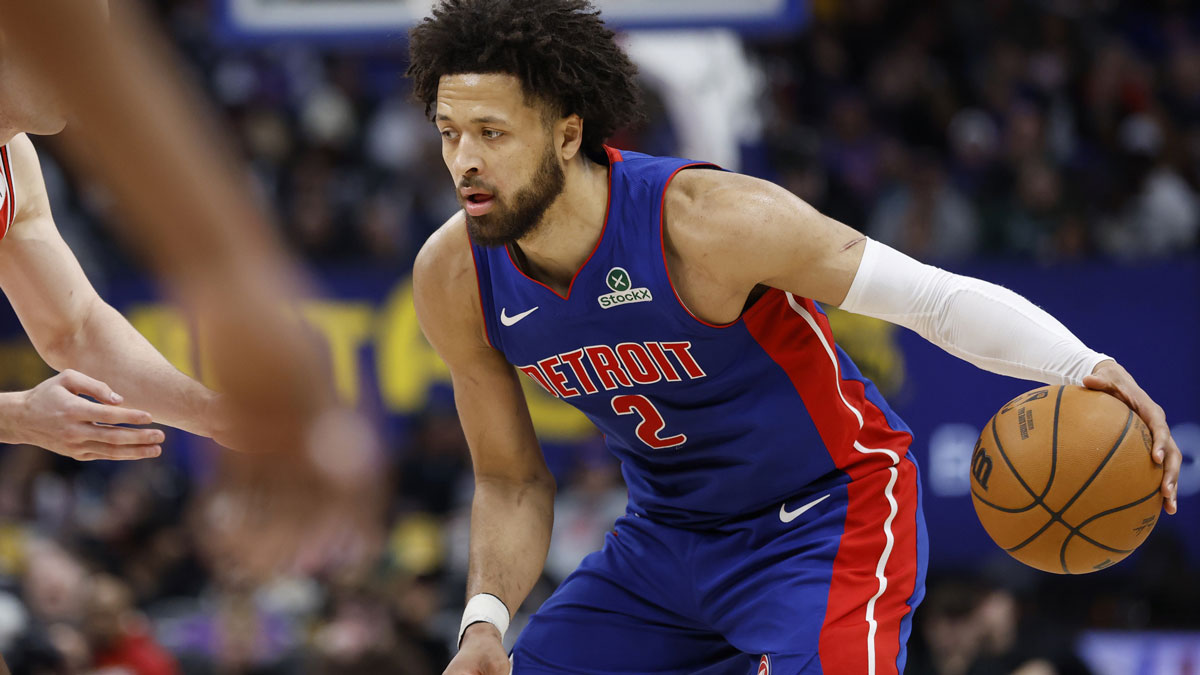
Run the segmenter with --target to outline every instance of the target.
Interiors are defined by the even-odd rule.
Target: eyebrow
[[[470,120],[470,123],[478,125],[491,124],[507,124],[506,120],[493,116],[484,116],[482,117],[477,117]],[[448,116],[444,114],[437,114],[434,120],[441,122],[453,122],[453,120]]]

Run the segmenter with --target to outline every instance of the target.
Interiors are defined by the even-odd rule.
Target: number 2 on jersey
[[[679,446],[686,442],[687,436],[681,433],[666,437],[660,436],[666,425],[664,418],[651,401],[645,395],[634,395],[628,394],[615,396],[611,401],[612,408],[617,415],[624,415],[636,413],[641,418],[635,430],[637,437],[648,446],[653,449],[665,449]]]

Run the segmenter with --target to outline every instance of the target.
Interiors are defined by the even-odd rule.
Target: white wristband
[[[480,622],[486,622],[495,626],[500,633],[502,639],[509,625],[510,615],[508,608],[497,596],[486,593],[481,593],[471,597],[466,606],[460,626],[457,642],[460,646],[465,631],[470,625]]]

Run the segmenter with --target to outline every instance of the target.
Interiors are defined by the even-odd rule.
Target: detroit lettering
[[[554,396],[565,399],[606,390],[652,384],[662,381],[674,382],[705,377],[705,373],[691,353],[691,342],[663,342],[652,341],[641,343],[622,343],[612,347],[605,345],[592,345],[545,358],[535,364],[517,367]]]

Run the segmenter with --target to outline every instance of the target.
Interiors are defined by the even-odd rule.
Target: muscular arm
[[[441,228],[424,246],[414,266],[414,295],[417,314],[426,337],[450,368],[457,409],[471,451],[476,487],[472,506],[470,552],[467,594],[488,593],[498,596],[513,612],[520,606],[541,573],[548,550],[553,518],[554,482],[541,453],[515,370],[486,342],[473,263],[463,222],[460,215]]]
[[[777,186],[743,176],[698,172],[682,185],[676,213],[689,215],[689,221],[672,220],[672,241],[679,241],[685,259],[696,258],[695,236],[688,229],[713,239],[706,247],[724,253],[697,270],[729,286],[731,295],[743,298],[754,285],[766,285],[908,327],[954,355],[992,372],[1053,384],[1078,383],[1105,357],[1089,350],[1058,321],[1017,294],[996,285],[924,265],[829,218]]]
[[[989,283],[923,265],[877,242],[870,242],[858,232],[823,215],[778,186],[744,176],[708,171],[685,171],[667,192],[664,208],[668,261],[677,290],[693,312],[712,321],[726,322],[736,318],[753,287],[765,285],[909,327],[947,351],[989,371],[1041,382],[1082,384],[1115,395],[1136,411],[1153,431],[1155,460],[1164,464],[1163,494],[1169,514],[1175,512],[1175,491],[1181,455],[1170,434],[1163,411],[1118,363],[1088,349],[1057,320],[1014,292]]]
[[[127,320],[97,295],[75,258],[59,234],[52,219],[35,150],[27,137],[19,134],[9,145],[12,156],[18,212],[13,228],[0,243],[0,286],[8,297],[39,354],[56,370],[74,369],[101,380],[123,396],[125,404],[151,413],[157,421],[204,435],[211,435],[207,418],[215,393],[173,368]]]

